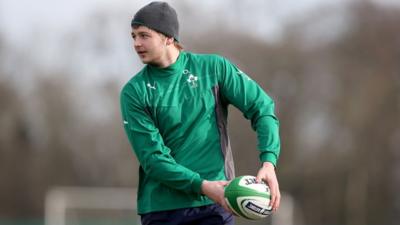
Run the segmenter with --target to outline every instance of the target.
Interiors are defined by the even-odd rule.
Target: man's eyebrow
[[[134,32],[131,32],[131,34],[132,36],[142,34],[150,34],[150,32],[144,31],[140,31],[139,33],[138,31],[136,35]]]

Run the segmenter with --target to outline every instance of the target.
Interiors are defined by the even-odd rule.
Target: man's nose
[[[141,46],[141,42],[139,40],[135,40],[133,41],[134,43],[134,47],[138,47]]]

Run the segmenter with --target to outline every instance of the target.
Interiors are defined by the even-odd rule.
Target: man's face
[[[144,26],[141,26],[132,28],[132,37],[134,41],[134,48],[141,60],[145,64],[158,64],[164,55],[166,50],[166,38],[160,34],[155,31],[148,28]]]

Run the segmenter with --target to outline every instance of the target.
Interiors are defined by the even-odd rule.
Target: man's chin
[[[142,63],[145,64],[149,64],[150,62],[150,60],[148,60],[141,58]]]

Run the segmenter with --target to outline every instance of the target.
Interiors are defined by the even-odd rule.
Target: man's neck
[[[157,67],[161,68],[165,68],[176,62],[176,61],[179,56],[180,51],[174,46],[171,46],[170,49],[168,49],[164,58],[157,66]]]

